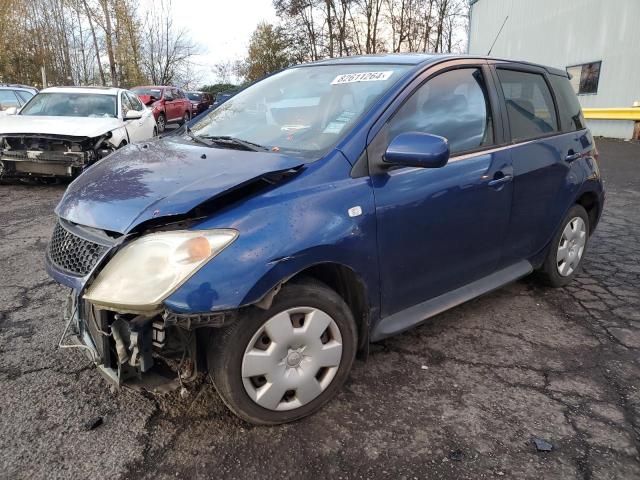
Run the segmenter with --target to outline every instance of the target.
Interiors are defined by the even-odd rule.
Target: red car
[[[137,94],[144,104],[152,107],[159,133],[163,132],[169,123],[177,123],[181,125],[190,120],[192,108],[190,101],[182,90],[176,87],[164,86],[139,86],[130,90]]]

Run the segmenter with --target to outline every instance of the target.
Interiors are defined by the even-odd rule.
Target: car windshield
[[[152,96],[159,99],[162,95],[161,89],[149,88],[136,88],[132,90],[134,92],[138,95],[143,95]]]
[[[100,117],[117,118],[117,103],[115,95],[109,95],[99,94],[50,92],[52,93],[39,93],[26,105],[19,115],[82,117]]]
[[[202,100],[202,94],[196,93],[188,93],[187,95],[189,99],[194,101],[198,101]]]
[[[389,89],[411,66],[358,64],[360,65],[328,65],[293,68],[271,76],[238,93],[192,126],[192,133],[201,137],[228,136],[267,147],[272,151],[290,152],[305,157],[319,157],[342,137],[385,91]]]

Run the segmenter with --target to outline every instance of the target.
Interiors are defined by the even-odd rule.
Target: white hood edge
[[[116,118],[65,117],[53,116],[32,116],[12,115],[0,117],[0,135],[21,134],[61,135],[79,137],[97,137],[117,128],[123,126],[123,122]]]

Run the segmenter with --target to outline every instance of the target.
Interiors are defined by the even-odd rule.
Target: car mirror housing
[[[10,115],[14,115],[18,113],[18,109],[15,107],[10,107],[5,110],[5,114]]]
[[[143,113],[141,111],[131,110],[130,110],[125,114],[124,119],[127,120],[132,120],[139,119],[142,117]]]
[[[393,139],[387,148],[383,158],[384,163],[391,165],[424,168],[440,168],[447,164],[450,154],[449,144],[447,139],[440,136],[418,132],[409,132],[400,134]]]

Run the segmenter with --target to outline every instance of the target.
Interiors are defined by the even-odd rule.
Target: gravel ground
[[[113,392],[81,354],[55,348],[63,327],[61,315],[67,291],[48,279],[43,267],[43,253],[54,224],[53,210],[65,187],[0,185],[0,478],[245,478],[249,477],[344,478],[640,478],[640,246],[640,144],[601,139],[601,165],[609,196],[606,209],[578,278],[567,289],[544,289],[528,278],[438,316],[420,328],[373,346],[368,362],[357,362],[348,382],[336,400],[315,415],[298,423],[276,427],[251,427],[229,414],[207,381],[193,388],[186,399],[173,394],[156,398],[126,391]],[[540,437],[554,445],[550,453],[537,453],[531,438]],[[85,431],[84,422],[101,415],[105,423],[94,430]]]

